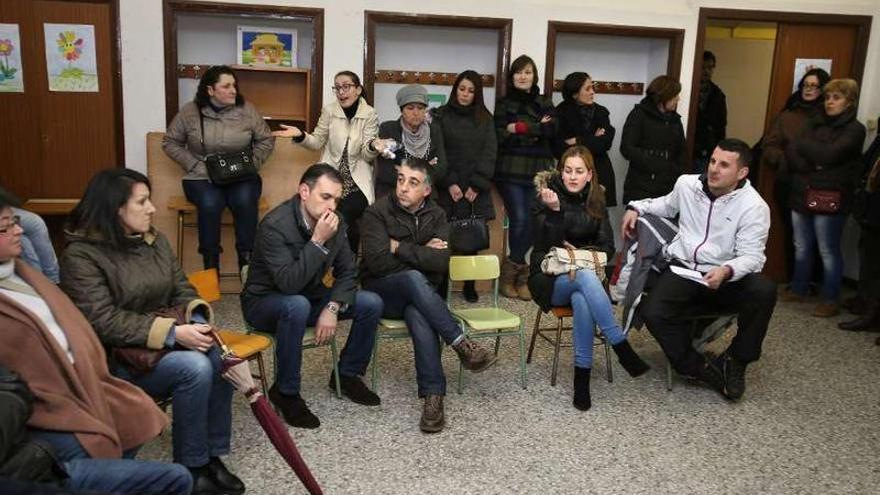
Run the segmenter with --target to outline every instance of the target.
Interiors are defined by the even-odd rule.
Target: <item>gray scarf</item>
[[[402,139],[405,151],[408,156],[419,158],[428,159],[427,155],[429,151],[431,143],[430,136],[430,127],[427,119],[420,125],[417,131],[413,132],[403,121],[402,116],[400,120],[402,131]]]

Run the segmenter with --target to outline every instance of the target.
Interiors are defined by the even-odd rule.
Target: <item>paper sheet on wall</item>
[[[21,45],[18,24],[0,24],[0,92],[13,92],[24,93],[23,74],[21,56]]]
[[[832,63],[832,59],[814,59],[796,58],[794,66],[793,93],[798,91],[798,84],[805,73],[814,68],[820,68],[831,74]]]
[[[55,92],[99,92],[95,43],[95,30],[93,25],[67,24],[58,24],[44,23],[44,34],[49,90]]]
[[[669,265],[672,272],[681,277],[701,284],[707,286],[709,284],[703,279],[703,274],[695,270],[692,270],[675,265]]]

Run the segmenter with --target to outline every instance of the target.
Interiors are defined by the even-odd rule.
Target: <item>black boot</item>
[[[475,281],[465,281],[463,287],[463,295],[466,301],[471,303],[475,303],[479,301],[479,296],[475,289]]]
[[[646,373],[650,368],[634,351],[627,340],[625,340],[613,346],[612,347],[618,357],[619,362],[622,366],[631,376],[636,377]]]
[[[871,332],[880,332],[880,305],[875,302],[867,307],[867,308],[863,315],[856,319],[838,324],[838,328],[842,330],[858,332],[864,331]]]
[[[249,265],[250,260],[251,256],[251,251],[242,251],[238,253],[238,263],[239,271],[240,273],[245,266]]]
[[[574,367],[574,388],[573,405],[578,409],[584,411],[591,409],[590,380],[591,368]]]
[[[203,261],[203,265],[205,270],[213,268],[219,270],[219,254],[202,254]]]

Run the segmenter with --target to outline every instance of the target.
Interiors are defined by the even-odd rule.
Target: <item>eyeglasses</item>
[[[11,234],[14,229],[14,227],[20,225],[21,221],[20,216],[16,215],[11,217],[11,221],[7,223],[4,227],[0,228],[0,235]]]
[[[808,90],[820,89],[820,85],[816,84],[809,83],[805,83],[803,86],[803,89]]]
[[[345,93],[349,91],[353,88],[357,86],[356,85],[348,83],[344,83],[346,84],[336,85],[331,87],[331,88],[336,94]]]

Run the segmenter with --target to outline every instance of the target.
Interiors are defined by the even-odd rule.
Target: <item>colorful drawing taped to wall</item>
[[[21,59],[21,48],[19,32],[19,28],[17,24],[0,24],[0,92],[16,92],[20,93],[24,92],[23,73]]]
[[[296,65],[297,31],[293,30],[274,28],[266,28],[243,26],[238,26],[237,47],[237,63],[245,65],[275,67],[292,67]]]
[[[447,95],[441,94],[427,94],[428,106],[430,108],[436,108],[441,106],[445,104],[446,102]]]
[[[832,59],[810,59],[796,58],[794,66],[793,93],[799,91],[798,84],[806,72],[815,68],[820,68],[826,71],[830,76],[832,67]]]
[[[49,90],[59,92],[99,92],[95,44],[94,25],[52,24],[44,23],[44,32]]]

